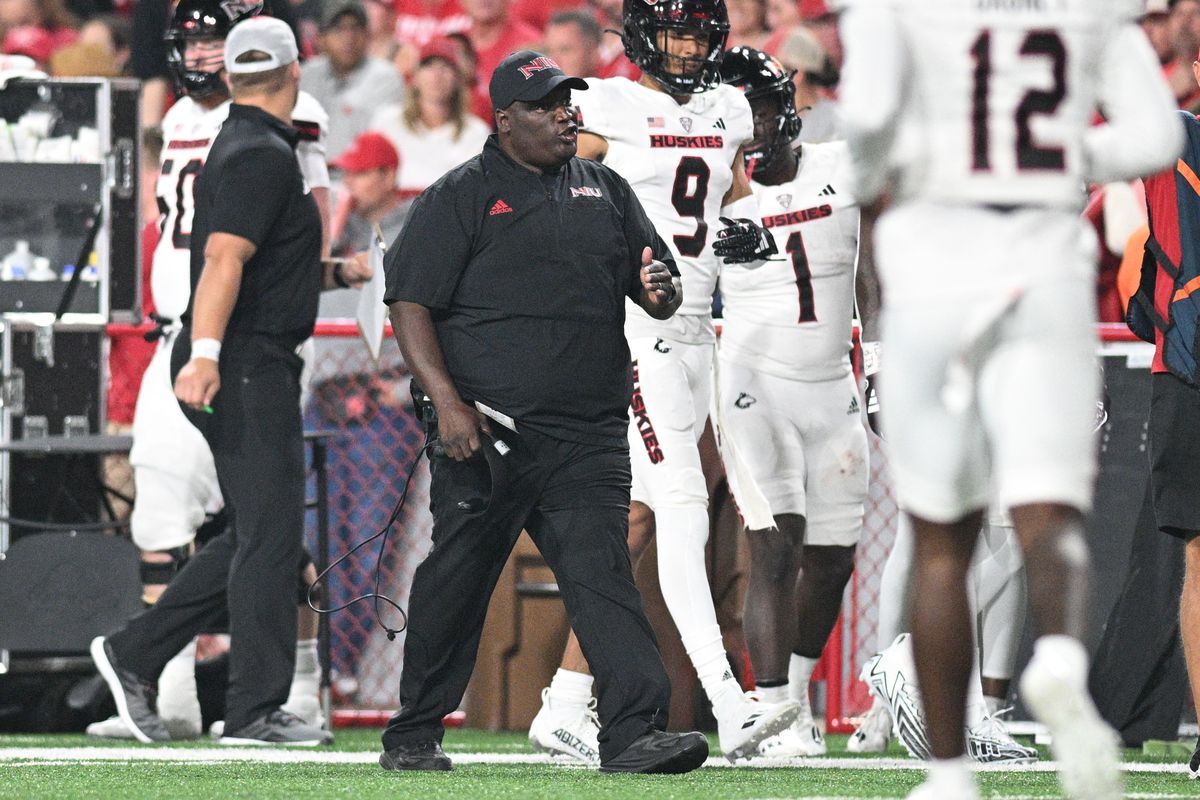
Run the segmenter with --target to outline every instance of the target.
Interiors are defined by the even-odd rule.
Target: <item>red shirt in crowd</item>
[[[541,31],[519,20],[510,18],[500,36],[487,47],[481,47],[473,31],[467,32],[476,51],[477,60],[476,79],[472,101],[472,112],[487,122],[493,121],[493,111],[489,93],[489,85],[492,73],[502,60],[510,54],[523,48],[536,46],[542,38]]]
[[[419,47],[431,40],[451,33],[466,31],[471,25],[470,17],[463,11],[457,0],[394,0],[394,7],[397,15],[395,31],[396,39],[401,43],[410,43]]]

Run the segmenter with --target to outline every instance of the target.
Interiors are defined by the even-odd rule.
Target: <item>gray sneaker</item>
[[[333,744],[333,735],[324,729],[308,725],[295,715],[276,709],[235,731],[224,733],[218,741],[221,745],[244,746],[270,746],[275,745],[298,746],[315,746]]]
[[[105,637],[99,636],[91,641],[90,654],[100,674],[104,679],[114,699],[118,715],[138,741],[145,743],[165,742],[171,739],[168,730],[156,711],[156,687],[130,671],[121,667],[115,660],[111,646]]]

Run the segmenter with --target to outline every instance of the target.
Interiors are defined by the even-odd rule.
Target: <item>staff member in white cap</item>
[[[156,742],[169,737],[155,710],[153,687],[165,663],[199,632],[227,611],[231,644],[223,744],[319,745],[333,741],[329,734],[280,709],[287,699],[296,656],[295,567],[301,557],[304,499],[304,454],[299,404],[301,361],[295,348],[313,333],[322,281],[321,222],[316,202],[301,175],[295,152],[298,136],[290,121],[300,84],[296,41],[288,25],[276,19],[256,18],[237,25],[226,38],[224,58],[234,102],[195,187],[195,212],[191,245],[192,300],[172,356],[176,396],[209,443],[231,519],[228,529],[196,554],[170,584],[158,603],[116,632],[93,642],[92,655],[113,693],[120,716],[135,731]]]

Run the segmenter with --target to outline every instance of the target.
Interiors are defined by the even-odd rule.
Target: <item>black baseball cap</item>
[[[585,90],[589,87],[582,78],[567,76],[552,58],[532,50],[522,50],[508,56],[495,68],[490,79],[489,92],[493,108],[506,109],[515,101],[534,102],[540,100],[557,87],[564,84],[573,89]]]

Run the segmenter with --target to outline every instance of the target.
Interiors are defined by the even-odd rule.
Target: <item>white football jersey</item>
[[[738,265],[725,265],[720,278],[724,322],[721,340],[722,357],[766,373],[795,380],[826,381],[849,375],[855,275],[859,233],[859,210],[853,198],[849,152],[844,142],[804,145],[797,175],[791,182],[773,186],[752,183],[764,225],[772,232],[783,260],[771,260],[754,270]]]
[[[733,180],[732,165],[740,147],[753,138],[753,124],[749,105],[741,91],[725,84],[692,96],[682,106],[669,95],[621,77],[602,79],[588,78],[589,89],[571,95],[581,113],[581,130],[604,137],[609,145],[604,162],[627,180],[675,258],[680,272],[684,299],[678,315],[709,317],[720,265],[711,248],[720,229],[719,210]],[[681,323],[654,321],[631,300],[627,309],[627,329],[672,330]]]
[[[185,95],[167,111],[162,124],[164,143],[156,189],[160,226],[160,238],[153,255],[151,290],[157,314],[177,321],[187,308],[191,293],[190,247],[194,202],[193,195],[195,180],[202,170],[210,148],[229,112],[229,100],[208,111]],[[296,156],[309,188],[328,188],[330,184],[325,148],[328,117],[318,101],[306,92],[299,92],[292,122],[300,135]]]
[[[1135,0],[856,0],[842,22],[848,58],[840,95],[843,126],[856,160],[861,199],[874,199],[895,163],[893,149],[898,117],[917,129],[912,139],[921,151],[910,155],[898,176],[898,198],[966,204],[1029,205],[1069,209],[1082,208],[1085,182],[1135,176],[1153,158],[1150,149],[1181,141],[1164,114],[1172,102],[1144,36],[1132,22],[1143,5]],[[1094,125],[1100,107],[1110,124]]]

